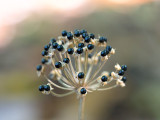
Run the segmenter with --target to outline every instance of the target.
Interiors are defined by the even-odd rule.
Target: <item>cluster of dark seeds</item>
[[[39,91],[50,91],[50,86],[48,85],[40,85],[39,87]]]
[[[85,30],[76,30],[73,32],[69,32],[65,30],[63,30],[61,34],[57,39],[53,38],[50,41],[47,45],[45,45],[43,50],[41,54],[42,54],[43,58],[41,60],[41,65],[37,65],[37,70],[38,76],[42,75],[43,76],[47,79],[48,83],[47,85],[40,85],[38,90],[44,93],[46,93],[44,91],[50,92],[54,95],[57,96],[61,96],[53,92],[53,87],[60,88],[60,89],[73,91],[79,94],[83,95],[87,93],[88,92],[95,90],[104,90],[99,88],[102,87],[110,82],[114,80],[117,81],[116,86],[125,86],[124,82],[125,83],[127,79],[123,76],[126,70],[127,70],[127,66],[123,64],[120,68],[118,64],[116,67],[115,66],[116,70],[115,72],[109,72],[111,73],[106,72],[98,77],[95,76],[100,72],[101,68],[105,65],[105,63],[111,55],[115,54],[115,50],[111,46],[107,44],[107,38],[102,36],[98,36],[96,39],[96,37],[93,33],[89,33]],[[45,69],[47,68],[51,68],[49,75],[45,75]],[[48,77],[51,73],[54,77],[55,79],[53,80]],[[94,65],[97,68],[94,73],[92,73]],[[59,84],[53,81],[58,80]],[[74,62],[71,61],[71,59],[74,59]]]

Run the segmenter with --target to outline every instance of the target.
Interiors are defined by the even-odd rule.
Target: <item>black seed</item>
[[[53,43],[49,43],[48,46],[50,47],[52,44]]]
[[[123,76],[124,74],[124,70],[120,70],[118,74],[118,75]]]
[[[100,37],[99,40],[100,43],[103,43],[104,41],[104,37]]]
[[[107,42],[107,38],[105,36],[104,38],[104,42]]]
[[[124,76],[121,80],[125,83],[127,80],[128,79]]]
[[[80,43],[79,42],[78,47],[83,48],[84,47],[84,43]]]
[[[67,31],[65,30],[62,31],[62,36],[66,36],[67,35]]]
[[[90,42],[90,37],[88,36],[85,37],[85,42],[88,43]]]
[[[55,42],[57,41],[55,40],[57,39],[53,38],[49,41],[53,44]]]
[[[48,45],[50,47],[52,44],[50,41]]]
[[[59,44],[55,42],[55,43],[52,44],[52,48],[55,49],[56,49],[58,45]]]
[[[73,54],[74,53],[74,49],[72,48],[70,48],[66,51],[68,51],[68,54]]]
[[[82,38],[84,38],[88,36],[88,34],[87,33],[83,33],[82,36]]]
[[[75,36],[78,37],[80,36],[80,34],[79,30],[75,30],[74,33]]]
[[[95,37],[95,35],[91,33],[89,36],[90,38],[94,39]]]
[[[102,58],[103,57],[107,55],[106,49],[105,51],[104,49],[101,53]]]
[[[48,51],[50,47],[50,45],[45,45],[44,48],[44,50]]]
[[[73,37],[72,33],[68,32],[70,33],[67,33],[67,38],[70,40],[74,39],[73,38]]]
[[[123,65],[122,67],[121,65],[121,69],[125,71],[127,70],[127,65]]]
[[[36,67],[37,71],[41,71],[42,67],[42,65],[37,65],[37,69]]]
[[[107,55],[108,55],[110,51],[106,49],[107,50],[105,50]]]
[[[48,62],[48,60],[44,58],[42,58],[41,63],[44,64],[47,62]]]
[[[83,29],[83,30],[80,31],[80,34],[87,33],[87,31]]]
[[[44,90],[46,91],[50,91],[50,86],[48,85],[44,85]]]
[[[106,77],[108,76],[102,76],[101,78],[102,82],[106,82],[108,78]]]
[[[78,73],[78,78],[80,78],[80,79],[84,78],[84,74],[85,73],[82,72]]]
[[[84,88],[83,88],[80,90],[81,94],[86,94],[87,92],[88,91]]]
[[[111,46],[107,46],[106,49],[106,50],[111,51],[112,47]]]
[[[83,53],[83,48],[78,48],[77,51],[78,55],[79,54]]]
[[[58,51],[63,51],[64,47],[62,45],[58,45],[57,48]]]
[[[39,91],[44,91],[44,86],[42,85],[39,86]]]
[[[43,52],[42,50],[42,56],[46,56],[48,53],[48,52],[44,50]]]
[[[56,69],[57,68],[63,67],[62,66],[61,62],[56,62],[55,65]]]
[[[94,45],[92,44],[88,44],[87,48],[90,50],[92,50],[94,47]]]
[[[69,61],[69,58],[65,58],[64,57],[63,62],[68,63],[69,63],[70,59]]]

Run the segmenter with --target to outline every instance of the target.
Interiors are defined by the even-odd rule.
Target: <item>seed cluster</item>
[[[41,61],[41,65],[37,65],[37,72],[38,76],[43,76],[48,81],[48,85],[40,85],[38,90],[45,94],[53,94],[54,96],[61,97],[76,93],[79,97],[87,94],[87,92],[91,92],[95,90],[106,90],[114,88],[119,86],[124,87],[127,79],[123,76],[126,70],[127,70],[127,66],[125,65],[120,66],[119,64],[115,64],[115,72],[110,72],[104,71],[99,76],[99,73],[111,55],[115,54],[115,49],[108,45],[107,42],[108,41],[106,37],[98,36],[97,39],[93,33],[89,33],[85,30],[76,30],[73,32],[68,32],[65,29],[57,39],[53,38],[50,40],[49,44],[45,45],[44,49],[41,53],[43,57]],[[70,92],[60,94],[54,93],[54,88],[58,88],[63,90],[67,90]],[[115,81],[115,83],[113,86],[107,87],[107,83],[108,84]],[[46,74],[46,69],[48,68],[50,72]]]

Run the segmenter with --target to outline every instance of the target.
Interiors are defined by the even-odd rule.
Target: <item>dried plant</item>
[[[108,90],[119,86],[124,87],[127,78],[123,76],[125,71],[127,70],[127,66],[125,65],[120,66],[119,64],[115,64],[115,71],[111,72],[104,71],[98,75],[102,68],[110,57],[111,55],[115,54],[115,49],[107,45],[107,38],[99,36],[98,38],[95,38],[95,35],[91,33],[90,34],[85,30],[75,30],[74,33],[63,30],[61,36],[59,36],[57,40],[53,38],[44,48],[44,51],[42,51],[42,56],[44,56],[41,61],[42,65],[37,65],[37,72],[38,76],[43,76],[48,81],[48,85],[40,85],[38,90],[45,94],[51,94],[57,97],[62,97],[76,93],[79,100],[80,101],[79,106],[79,120],[84,120],[84,106],[85,96],[89,93],[95,91],[99,91]],[[68,92],[60,94],[54,92],[55,87]]]

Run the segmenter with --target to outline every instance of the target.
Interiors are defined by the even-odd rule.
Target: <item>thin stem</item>
[[[65,75],[68,79],[68,81],[72,83],[73,86],[75,86],[74,79],[70,72],[69,72],[67,68],[64,68],[63,70]]]
[[[70,60],[69,65],[71,69],[73,77],[74,75],[75,77],[75,71],[73,67],[71,58],[68,53],[67,56],[69,59]]]
[[[98,67],[97,69],[93,75],[90,79],[90,81],[88,81],[88,83],[94,79],[94,78],[99,72],[102,68],[102,66],[103,68],[106,62],[105,60],[104,62],[99,65],[99,69]]]
[[[79,72],[78,61],[78,56],[75,56],[75,64],[76,72]]]
[[[58,82],[65,87],[69,87],[67,88],[71,87],[71,86],[67,84],[61,79],[57,79]]]
[[[81,55],[79,55],[78,58],[78,66],[79,72],[82,72],[81,59]]]
[[[74,90],[74,87],[68,87],[70,88],[60,86],[56,84],[49,79],[48,79],[46,75],[44,75],[45,79],[47,79],[48,82],[54,86],[60,89],[67,90]]]
[[[113,85],[113,86],[106,88],[96,89],[99,91],[109,90],[115,88],[119,86],[117,85]]]
[[[83,97],[80,97],[79,104],[79,111],[78,120],[84,120],[84,110],[85,100],[85,96],[81,96]]]
[[[84,65],[85,64],[84,69],[84,73],[86,76],[88,64],[88,51],[85,51],[85,61]]]
[[[55,68],[54,63],[55,60],[52,58],[52,65],[56,72],[58,76],[60,76],[63,81],[70,85],[74,85],[68,81],[64,76],[62,76],[60,72]]]
[[[74,93],[74,91],[73,91],[66,93],[62,94],[58,94],[52,91],[51,90],[51,94],[57,97],[64,97],[70,95]]]
[[[90,76],[93,66],[93,63],[89,68],[88,73],[87,71],[86,77],[84,83],[88,83],[87,82]]]

